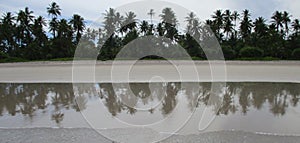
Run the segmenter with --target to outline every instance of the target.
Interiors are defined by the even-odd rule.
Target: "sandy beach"
[[[210,66],[209,62],[203,61],[197,61],[192,63],[185,61],[172,61],[173,65],[165,61],[141,61],[130,67],[130,62],[126,61],[115,64],[113,61],[97,62],[88,61],[90,62],[76,63],[74,67],[72,60],[65,62],[36,62],[14,63],[6,63],[0,64],[0,83],[52,83],[91,82],[163,82],[212,82],[210,81],[221,82],[227,81],[230,82],[291,82],[300,83],[300,61],[272,61],[268,62],[250,61],[229,61],[225,63],[218,61],[214,61]],[[22,142],[26,143],[33,142],[46,142],[50,141],[67,143],[72,142],[92,142],[113,142],[89,128],[38,128],[22,128],[18,129],[10,128],[4,128],[0,129],[0,142],[6,142],[11,143]],[[285,136],[235,131],[220,131],[216,132],[201,133],[188,135],[175,135],[167,139],[162,141],[167,143],[176,142],[191,142],[238,143],[244,142],[251,143],[257,143],[261,142],[268,143],[281,143],[285,142],[298,143],[300,139],[300,136]],[[120,129],[108,130],[103,132],[111,136],[114,136],[117,142],[131,142],[130,135],[139,133],[141,136],[148,135],[143,140],[148,138],[151,139],[151,135],[156,136],[157,132],[150,132],[145,129],[141,131],[122,129],[126,134],[119,135]],[[184,77],[177,72],[182,70]]]
[[[46,83],[85,82],[150,82],[168,81],[177,82],[204,82],[219,81],[240,82],[244,81],[273,82],[300,82],[300,61],[228,61],[224,63],[219,61],[212,62],[211,65],[206,61],[195,61],[194,63],[183,61],[172,61],[172,64],[166,61],[141,61],[130,67],[130,62],[125,62],[113,63],[113,61],[104,61],[78,63],[74,66],[72,61],[68,61],[66,62],[36,62],[14,63],[6,63],[0,64],[0,82],[21,82],[28,83],[35,82]]]

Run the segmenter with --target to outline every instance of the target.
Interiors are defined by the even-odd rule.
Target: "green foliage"
[[[295,59],[300,60],[300,48],[296,48],[298,49],[293,50],[292,55],[293,59]]]
[[[264,57],[263,56],[263,52],[264,54],[263,50],[259,49],[261,48],[253,47],[245,47],[241,49],[239,53],[241,57],[252,58]]]
[[[0,60],[5,59],[9,57],[7,54],[0,51]]]
[[[150,10],[149,14],[151,18],[151,22],[145,21],[140,22],[136,20],[137,15],[133,12],[121,13],[111,8],[104,13],[104,18],[103,27],[99,27],[94,29],[86,29],[85,26],[84,18],[75,13],[70,19],[61,18],[61,9],[57,3],[53,2],[47,7],[48,20],[41,16],[35,16],[33,12],[27,7],[21,10],[16,14],[9,12],[3,14],[0,21],[0,61],[14,62],[28,60],[32,61],[41,60],[69,60],[74,56],[76,47],[83,47],[76,53],[80,58],[87,59],[97,56],[97,60],[113,60],[121,49],[128,44],[143,36],[164,37],[169,40],[155,40],[150,44],[141,44],[137,46],[136,51],[145,52],[143,48],[152,48],[159,47],[168,48],[177,44],[184,48],[193,60],[206,60],[205,54],[198,42],[199,39],[204,40],[211,34],[203,33],[208,30],[204,30],[201,23],[194,13],[189,13],[185,20],[187,22],[186,33],[179,32],[176,14],[171,8],[164,8],[159,15],[162,20],[156,24],[152,24],[152,17],[156,12]],[[226,60],[277,60],[296,59],[300,60],[299,52],[300,42],[300,23],[298,19],[292,20],[290,14],[285,11],[281,12],[277,10],[271,17],[273,23],[267,24],[269,20],[259,16],[256,20],[251,19],[251,14],[249,10],[244,10],[240,13],[227,9],[225,10],[216,10],[210,19],[206,20],[206,24],[209,25],[219,41]],[[156,60],[157,58],[152,55],[144,59]],[[179,52],[174,50],[169,53],[175,55]],[[209,49],[205,52],[216,52]],[[53,35],[48,36],[47,32]],[[44,30],[49,28],[49,32]]]
[[[254,58],[238,58],[234,60],[248,61],[276,61],[281,60],[279,58],[269,57],[263,57],[257,58],[258,57]]]
[[[231,60],[235,58],[236,57],[236,53],[231,47],[227,46],[222,46],[222,49],[224,57],[226,60]]]
[[[9,58],[1,59],[0,58],[0,63],[7,63],[20,62],[27,62],[28,60],[20,58],[14,57],[7,57]]]

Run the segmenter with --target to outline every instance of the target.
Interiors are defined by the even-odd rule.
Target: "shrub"
[[[263,57],[263,52],[264,54],[263,50],[259,49],[261,48],[251,47],[245,47],[241,49],[239,53],[241,57],[255,58],[262,57]]]
[[[5,59],[9,57],[7,54],[0,51],[0,59]]]
[[[300,48],[296,48],[298,49],[293,50],[292,55],[293,59],[298,59],[299,61],[300,57]]]
[[[234,59],[236,57],[236,53],[231,47],[227,46],[222,46],[222,49],[224,56],[225,59],[228,60]]]

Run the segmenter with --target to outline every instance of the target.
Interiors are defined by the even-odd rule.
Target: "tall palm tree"
[[[116,30],[115,21],[115,17],[116,13],[115,9],[111,8],[109,10],[105,10],[107,11],[103,14],[104,16],[104,27],[105,31],[108,36],[112,34],[114,34],[112,33]]]
[[[150,9],[149,13],[146,13],[150,16],[151,24],[153,24],[152,19],[155,14],[154,9]]]
[[[121,28],[121,32],[127,32],[128,30],[132,30],[136,28],[136,22],[137,24],[136,20],[136,16],[134,12],[130,11],[131,12],[126,13],[126,16],[124,20]]]
[[[213,21],[214,26],[215,26],[216,30],[217,34],[216,32],[218,38],[221,38],[221,29],[223,25],[224,13],[223,15],[222,10],[216,10],[214,13],[214,15],[212,15]]]
[[[260,37],[266,34],[268,30],[268,25],[266,23],[266,19],[263,18],[263,17],[259,17],[255,20],[254,25],[254,30],[256,34]]]
[[[84,21],[84,17],[83,19],[80,15],[76,14],[74,14],[72,18],[69,23],[71,24],[73,28],[76,32],[76,43],[78,43],[81,37],[83,31],[85,27]]]
[[[164,27],[166,31],[166,37],[171,39],[172,41],[177,36],[178,32],[176,28],[175,28],[177,24],[177,20],[174,12],[172,9],[167,7],[162,10],[162,14],[160,14],[161,19]]]
[[[172,25],[175,26],[176,26],[177,22],[177,21],[174,11],[170,8],[166,7],[168,8],[165,8],[162,10],[162,14],[160,14],[161,19],[163,23],[167,23]]]
[[[52,2],[47,8],[47,12],[49,17],[50,15],[52,19],[51,20],[49,24],[50,28],[49,31],[52,31],[53,37],[54,39],[56,36],[56,32],[58,29],[57,30],[58,25],[57,16],[60,16],[61,14],[61,9],[57,3],[56,2]]]
[[[121,27],[123,21],[123,17],[120,13],[115,11],[115,9],[111,8],[108,11],[107,9],[105,13],[104,14],[104,28],[107,36],[109,36],[113,34],[117,28]]]
[[[48,8],[47,6],[47,12],[50,17],[51,14],[52,19],[56,17],[61,15],[61,10],[59,6],[56,2],[52,2],[51,5],[50,3]]]
[[[3,51],[8,53],[9,56],[14,56],[13,54],[16,45],[14,40],[16,27],[15,22],[14,24],[15,16],[10,12],[8,12],[4,14],[2,19],[1,20],[1,34],[0,34],[4,41],[7,41],[2,43],[4,48]]]
[[[224,31],[226,34],[227,38],[229,38],[229,34],[232,33],[233,27],[234,25],[232,23],[233,17],[230,10],[225,10],[224,15],[223,13],[224,17]]]
[[[187,23],[187,29],[186,30],[188,33],[191,32],[192,26],[194,21],[197,20],[196,15],[192,12],[188,13],[188,16],[184,18],[187,20],[185,20]]]
[[[18,35],[19,43],[21,47],[21,48],[25,48],[31,41],[32,39],[31,34],[32,30],[31,30],[33,18],[34,18],[33,13],[33,11],[30,11],[27,6],[24,11],[22,10],[20,10],[17,17],[18,27]]]
[[[49,32],[53,32],[52,33],[54,40],[56,37],[56,32],[58,29],[58,23],[59,23],[57,19],[57,18],[54,17],[50,22],[49,25]]]
[[[249,9],[248,11],[247,9],[243,11],[243,18],[240,24],[240,30],[243,40],[246,41],[246,39],[250,36],[252,27],[253,27],[252,22],[252,20],[250,18],[251,14],[249,13]]]
[[[240,18],[238,17],[240,16],[238,12],[236,11],[235,10],[232,14],[232,17],[235,24],[234,23],[235,28],[237,26],[237,22]]]
[[[289,27],[288,26],[291,21],[290,17],[291,17],[288,12],[284,11],[282,17],[282,21],[285,26],[285,32],[287,36],[289,32]]]
[[[273,19],[272,22],[272,23],[276,25],[276,29],[278,33],[279,32],[280,28],[284,27],[283,26],[282,22],[283,24],[283,14],[281,12],[277,11],[276,11],[271,18]]]

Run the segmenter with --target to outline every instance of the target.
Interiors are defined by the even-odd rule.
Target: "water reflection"
[[[50,119],[58,124],[65,118],[64,110],[72,110],[78,112],[87,108],[90,100],[97,100],[101,99],[109,112],[112,116],[116,116],[121,113],[132,115],[139,111],[135,107],[145,107],[150,114],[158,114],[167,115],[171,113],[178,103],[179,92],[185,93],[180,95],[185,96],[188,102],[187,108],[193,111],[195,107],[199,107],[199,105],[214,106],[215,103],[211,103],[209,98],[216,98],[222,103],[220,107],[214,109],[215,115],[226,115],[240,113],[244,115],[251,110],[260,110],[264,108],[268,108],[269,112],[276,116],[284,116],[288,107],[297,107],[300,97],[300,84],[286,83],[227,83],[226,88],[222,89],[222,96],[215,96],[210,93],[211,83],[199,83],[199,87],[192,87],[181,90],[180,83],[153,83],[150,85],[146,83],[130,83],[130,89],[134,95],[130,94],[128,87],[121,83],[115,84],[114,89],[112,83],[86,84],[81,84],[73,88],[73,84],[59,84],[55,83],[51,84],[39,84],[6,83],[0,85],[0,116],[15,116],[19,114],[33,118],[38,114],[51,110],[51,115]],[[138,97],[133,100],[132,96]],[[127,101],[125,105],[122,101]],[[158,107],[155,103],[160,103]],[[156,90],[149,90],[153,88]]]

